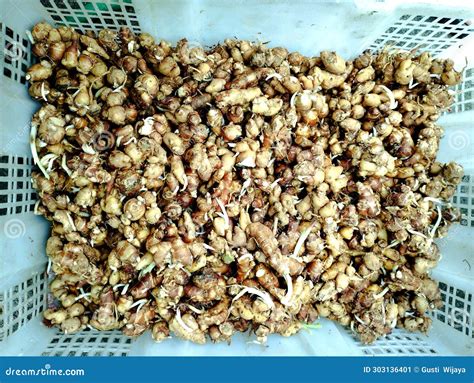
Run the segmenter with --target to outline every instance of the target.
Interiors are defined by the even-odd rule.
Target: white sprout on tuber
[[[133,307],[138,307],[136,311],[138,312],[148,301],[147,299],[140,299],[132,304],[129,308],[130,309],[135,308]]]
[[[97,153],[96,152],[90,144],[84,143],[81,147],[82,149],[85,153],[93,155]]]
[[[428,237],[424,234],[418,231],[414,230],[410,228],[406,228],[406,231],[411,234],[413,235],[417,235],[423,237],[423,238],[428,239]]]
[[[180,310],[178,306],[176,313],[175,318],[180,325],[185,331],[189,332],[193,332],[193,328],[192,330],[183,320],[181,316]]]
[[[441,223],[442,219],[442,213],[441,209],[439,205],[436,205],[437,213],[437,219],[431,230],[429,234],[431,238],[434,238],[436,231]]]
[[[113,90],[112,93],[116,93],[120,91],[124,88],[127,81],[127,75],[126,75],[124,80],[122,84]]]
[[[383,297],[389,290],[389,287],[385,287],[380,293],[374,294],[374,299],[376,299],[376,300]]]
[[[29,40],[31,44],[35,44],[35,41],[30,30],[26,30],[25,33],[27,35],[28,39]]]
[[[394,96],[392,92],[389,88],[384,85],[380,85],[380,86],[385,92],[390,101],[390,105],[389,107],[390,109],[394,109],[398,106],[398,102],[396,101]]]
[[[310,234],[314,226],[315,222],[312,222],[307,229],[304,230],[301,234],[295,246],[292,256],[294,258],[298,258],[298,256],[304,244],[304,243]]]
[[[184,175],[183,173],[183,185],[181,189],[179,190],[181,191],[185,191],[188,185],[188,178],[185,173]]]
[[[42,165],[46,167],[48,173],[50,173],[52,170],[54,161],[59,157],[56,154],[50,153],[42,157],[40,161]]]
[[[242,188],[239,194],[239,200],[246,192],[251,183],[251,179],[249,178],[247,179],[246,179],[242,185]]]
[[[63,154],[61,162],[61,166],[66,173],[70,178],[72,174],[72,172],[68,167],[66,163],[66,156],[67,155]]]
[[[397,324],[397,317],[395,317],[392,322],[390,327],[393,328],[395,328]]]
[[[244,254],[238,258],[238,262],[239,261],[249,258],[251,260],[253,260],[254,257],[253,256],[251,253],[246,253]]]
[[[137,143],[137,141],[136,137],[132,136],[131,138],[124,143],[123,142],[123,146],[126,146],[133,142],[133,143]]]
[[[249,167],[253,168],[256,166],[254,158],[250,156],[249,156],[237,164],[235,165],[239,166],[244,167]],[[238,153],[235,154],[238,155]]]
[[[39,204],[40,206],[41,201],[39,198],[35,203],[33,212],[35,216],[36,215],[41,215],[41,214],[38,209],[39,209]]]
[[[363,321],[359,316],[354,314],[354,318],[360,323],[365,326],[367,325],[366,322]]]
[[[155,262],[151,262],[150,264],[140,271],[139,276],[138,274],[138,279],[140,279],[145,275],[151,272],[156,266]]]
[[[412,89],[418,85],[420,83],[415,83],[413,82],[414,78],[412,77],[408,85],[408,89]]]
[[[45,177],[45,178],[49,180],[50,176],[46,170],[41,163],[36,147],[37,128],[36,124],[32,124],[31,126],[30,137],[29,142],[30,140],[30,147],[32,154],[34,163],[36,164]]]
[[[277,179],[270,184],[270,189],[274,189],[278,184],[281,179],[282,178],[279,178]]]
[[[74,221],[70,213],[68,212],[66,212],[66,215],[71,226],[73,230],[73,231],[77,231],[76,226],[75,227]]]
[[[247,293],[251,294],[256,295],[270,308],[274,308],[274,303],[271,297],[267,292],[263,292],[255,288],[246,286],[243,286],[243,289],[232,299],[232,303],[233,302],[237,300],[245,294]]]
[[[49,90],[47,93],[45,90],[44,82],[41,83],[41,89],[40,87],[41,93],[41,95],[44,101],[47,102],[48,102],[48,100],[46,96],[49,94]]]
[[[187,307],[192,311],[197,314],[201,314],[205,312],[203,309],[199,309],[189,304],[186,304]]]
[[[202,245],[205,249],[213,251],[216,251],[215,248],[214,248],[211,246],[204,243]]]
[[[277,78],[280,82],[283,78],[279,73],[275,72],[270,74],[265,78],[265,81],[267,81],[273,78]]]
[[[296,92],[291,96],[290,101],[290,105],[293,109],[295,106],[295,100],[299,92]]]
[[[220,208],[222,212],[222,217],[224,218],[225,224],[225,229],[228,229],[230,226],[230,220],[224,205],[220,199],[216,197],[216,201]]]
[[[152,133],[153,131],[153,127],[155,120],[153,117],[148,117],[143,120],[143,124],[139,131],[140,134],[144,135],[148,135]]]
[[[90,292],[88,293],[85,292],[82,287],[78,289],[79,290],[81,294],[77,297],[76,297],[75,301],[79,300],[80,299],[84,298],[86,301],[91,302],[91,301],[89,297],[90,295],[91,297],[91,293]]]

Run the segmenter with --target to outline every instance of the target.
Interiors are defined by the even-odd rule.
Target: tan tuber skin
[[[262,343],[272,333],[290,336],[322,315],[351,328],[365,344],[390,333],[395,326],[414,331],[427,331],[430,321],[425,312],[441,305],[439,290],[429,274],[441,257],[433,239],[445,235],[450,224],[460,219],[459,212],[446,204],[464,175],[461,167],[454,163],[441,164],[435,160],[444,130],[435,122],[454,100],[447,88],[462,80],[451,60],[433,59],[429,53],[381,51],[375,54],[365,52],[353,60],[347,60],[328,50],[309,58],[281,47],[230,39],[209,49],[193,46],[183,39],[174,47],[145,33],[138,35],[126,28],[81,34],[67,27],[54,28],[45,22],[33,26],[33,54],[40,60],[27,70],[30,96],[43,104],[33,117],[30,144],[38,169],[31,177],[40,197],[34,211],[51,221],[51,236],[45,248],[55,277],[51,284],[52,306],[44,312],[45,322],[69,334],[90,327],[105,331],[119,329],[128,336],[138,336],[150,328],[154,341],[162,342],[173,334],[197,343],[229,341],[235,332],[251,330]]]

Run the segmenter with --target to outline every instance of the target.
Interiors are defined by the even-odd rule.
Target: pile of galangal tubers
[[[376,54],[365,52],[351,62],[328,50],[313,58],[248,41],[227,40],[207,50],[180,40],[175,47],[148,34],[135,35],[128,29],[81,34],[70,28],[39,23],[32,29],[33,51],[39,62],[27,70],[30,95],[42,105],[33,116],[30,143],[37,170],[32,177],[40,198],[34,211],[50,220],[52,229],[46,248],[50,269],[55,275],[51,285],[52,300],[44,315],[45,323],[71,333],[90,327],[100,330],[120,329],[127,336],[138,336],[150,328],[155,341],[167,340],[171,333],[194,342],[229,341],[235,332],[253,331],[260,343],[271,333],[290,336],[322,316],[348,326],[366,344],[398,328],[426,332],[431,321],[426,312],[442,305],[437,283],[428,276],[441,257],[433,238],[446,236],[449,225],[461,217],[448,203],[464,173],[456,163],[441,164],[435,160],[444,130],[435,122],[454,100],[447,88],[460,82],[462,75],[454,70],[452,60],[433,59],[430,54],[386,49]]]

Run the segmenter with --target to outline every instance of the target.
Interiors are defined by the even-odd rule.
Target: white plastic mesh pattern
[[[44,273],[40,273],[19,284],[12,287],[4,292],[0,293],[0,341],[14,333],[33,318],[46,309],[46,303],[47,281]]]
[[[454,112],[457,113],[465,111],[469,111],[474,109],[474,68],[468,68],[464,73],[463,82],[452,89],[456,92],[456,99],[454,103],[450,108],[450,112]]]
[[[369,46],[369,49],[378,50],[387,45],[406,50],[410,50],[418,47],[435,55],[440,53],[454,44],[474,33],[474,27],[466,20],[455,18],[415,15],[403,15]]]
[[[439,286],[441,292],[443,303],[443,308],[433,311],[431,316],[461,332],[465,335],[474,338],[472,314],[473,302],[473,295],[453,286],[452,286],[440,281]]]
[[[31,65],[32,57],[29,40],[20,36],[20,35],[3,23],[0,23],[0,41],[1,45],[0,70],[3,75],[17,82],[24,84],[26,83],[25,74],[27,68]]]
[[[409,333],[404,330],[398,329],[394,329],[393,333],[378,340],[373,345],[367,345],[363,344],[356,339],[355,340],[358,346],[365,355],[389,355],[393,356],[400,355],[398,356],[415,355],[433,355],[437,353],[435,349],[419,335],[414,333]]]
[[[32,160],[27,157],[10,156],[0,156],[0,216],[19,214],[33,211],[36,199],[36,193],[33,188],[31,182]]]
[[[474,176],[470,175],[465,175],[462,179],[462,181],[458,187],[455,195],[453,196],[452,201],[452,205],[460,209],[462,216],[461,221],[461,225],[470,227],[474,228]]]
[[[140,26],[131,0],[90,0],[86,2],[73,0],[40,0],[42,4],[55,22],[59,25],[66,25],[80,31],[91,30],[97,32],[104,28],[112,29],[116,30],[123,26],[128,26],[133,32],[140,32]]]
[[[44,356],[126,356],[130,350],[132,339],[123,335],[117,331],[108,331],[100,332],[93,330],[87,330],[71,335],[66,335],[58,331],[53,335],[51,340],[45,351],[41,354]]]

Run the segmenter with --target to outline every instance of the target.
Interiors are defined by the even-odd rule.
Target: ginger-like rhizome
[[[136,36],[128,29],[81,34],[69,28],[39,23],[32,29],[33,51],[39,61],[28,70],[29,94],[42,105],[33,117],[30,144],[38,170],[32,176],[40,198],[34,211],[50,220],[52,229],[46,249],[54,279],[51,284],[52,301],[43,318],[68,334],[90,327],[100,330],[120,329],[128,336],[138,336],[149,328],[155,341],[165,341],[171,333],[194,342],[229,341],[235,332],[253,331],[261,343],[273,332],[287,337],[322,316],[349,327],[367,344],[399,327],[414,331],[427,331],[431,321],[425,313],[441,304],[437,283],[428,276],[441,257],[433,239],[446,235],[448,226],[459,219],[459,213],[447,203],[464,173],[456,163],[441,164],[435,160],[443,130],[435,122],[454,100],[448,89],[462,79],[450,60],[433,59],[428,53],[383,50],[375,54],[367,52],[348,62],[333,52],[322,52],[319,57],[307,57],[280,47],[269,48],[266,44],[229,40],[208,49],[190,45],[183,39],[174,47],[145,33]]]

